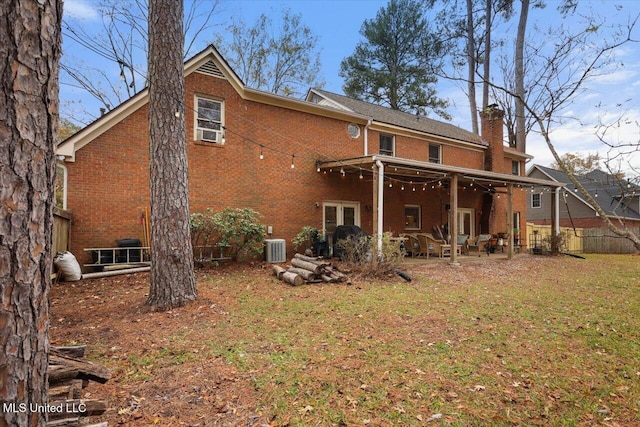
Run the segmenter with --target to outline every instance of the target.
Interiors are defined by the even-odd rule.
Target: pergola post
[[[450,241],[450,264],[457,265],[457,250],[458,228],[458,174],[453,174],[450,183],[450,196],[451,216],[449,224],[449,232],[451,236]]]
[[[509,260],[513,258],[514,249],[513,246],[514,242],[513,229],[513,192],[513,183],[507,183],[507,230],[508,234],[507,251],[507,256]]]
[[[560,193],[561,187],[555,187],[554,194],[552,206],[553,211],[552,212],[552,232],[554,236],[560,233],[560,215],[559,211],[560,203]]]

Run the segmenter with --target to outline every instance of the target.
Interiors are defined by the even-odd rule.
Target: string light
[[[291,165],[291,169],[294,169],[295,167],[294,161],[295,155],[296,154],[292,154]]]
[[[346,172],[345,174],[345,171],[343,167],[341,167],[340,172],[342,175],[343,176],[345,176]]]
[[[262,160],[264,159],[263,149],[263,145],[260,145],[260,153],[259,157],[261,161]],[[319,172],[319,169],[318,170]]]
[[[363,175],[361,170],[360,169],[359,178],[359,179],[363,179]]]

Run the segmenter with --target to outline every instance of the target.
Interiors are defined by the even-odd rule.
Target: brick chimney
[[[489,171],[505,173],[510,171],[505,171],[503,135],[504,131],[503,129],[504,125],[503,119],[504,117],[504,112],[498,108],[498,104],[492,104],[480,112],[481,124],[481,138],[488,143],[488,149],[485,156],[485,169]]]

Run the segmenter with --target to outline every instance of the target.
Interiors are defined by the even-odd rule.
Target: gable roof
[[[629,189],[621,188],[621,183],[612,175],[600,170],[594,170],[582,176],[576,176],[577,181],[582,185],[592,198],[596,199],[601,208],[609,215],[613,217],[622,217],[632,219],[640,219],[640,202],[637,200],[640,195],[640,187],[625,181],[624,183]],[[581,196],[576,187],[570,180],[568,175],[562,171],[539,165],[533,165],[526,175],[530,176],[536,169],[553,181],[566,183],[566,194],[593,209],[585,199]],[[620,203],[623,198],[634,203],[636,205],[632,207],[629,203],[623,204]]]
[[[412,114],[377,105],[319,89],[311,89],[307,96],[307,101],[342,109],[371,117],[374,121],[383,124],[390,125],[412,130],[460,142],[469,143],[484,147],[488,145],[479,135],[466,130],[452,124],[439,121],[425,117],[417,117]]]
[[[185,62],[184,77],[196,72],[227,80],[240,96],[244,99],[261,103],[333,118],[347,120],[363,124],[367,123],[369,117],[355,112],[283,96],[247,87],[241,79],[213,45],[209,46]],[[149,92],[147,86],[145,88],[124,102],[63,141],[59,142],[56,148],[56,154],[64,156],[67,161],[75,162],[75,152],[83,147],[99,136],[148,103]]]

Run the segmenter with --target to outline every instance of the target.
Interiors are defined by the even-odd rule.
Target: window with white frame
[[[531,203],[531,207],[534,208],[541,208],[541,194],[539,193],[532,193]]]
[[[223,102],[216,100],[198,97],[197,96],[196,101],[197,110],[196,111],[196,140],[210,143],[223,144]]]
[[[379,154],[391,156],[394,156],[395,147],[394,146],[394,136],[391,135],[381,134],[380,139]]]
[[[434,163],[438,163],[438,164],[442,163],[441,154],[441,145],[437,144],[434,144],[430,143],[429,146],[429,162]]]
[[[421,230],[421,207],[418,205],[405,205],[405,229],[410,230]]]
[[[519,176],[520,174],[520,162],[515,160],[512,160],[512,174],[515,175]]]
[[[56,166],[55,185],[55,196],[56,206],[61,209],[66,210],[67,208],[67,167],[57,162]]]

